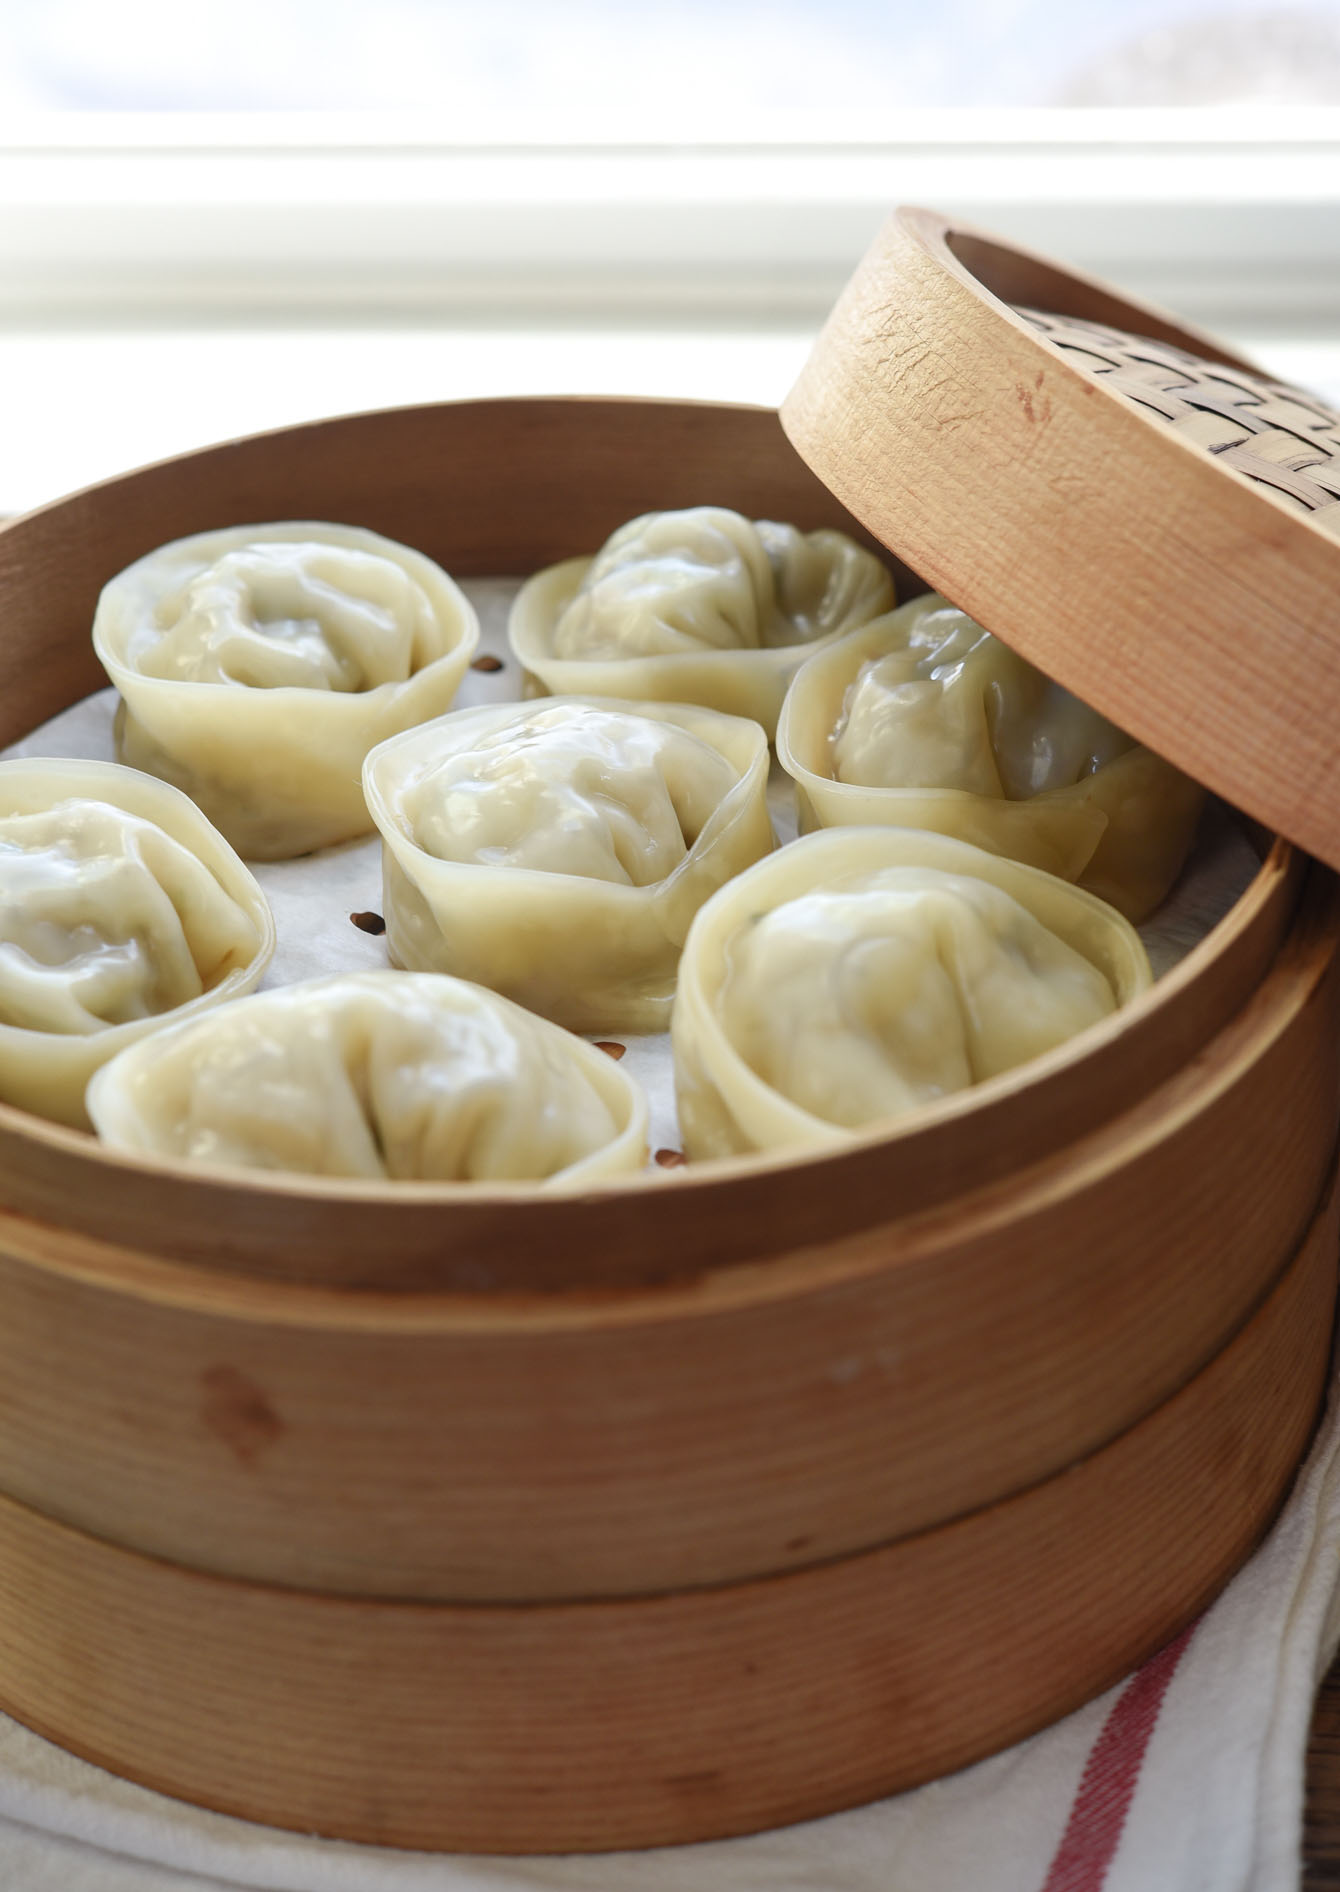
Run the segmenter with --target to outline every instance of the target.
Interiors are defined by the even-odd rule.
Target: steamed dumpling
[[[892,579],[879,561],[840,532],[825,529],[807,535],[786,524],[755,522],[720,507],[648,514],[620,527],[594,558],[573,559],[539,574],[524,587],[513,609],[509,632],[520,662],[547,688],[648,699],[690,701],[753,717],[772,734],[785,686],[806,648],[887,611],[893,601]]]
[[[773,1088],[825,1121],[856,1128],[978,1083],[1044,1052],[1114,1011],[1117,997],[1103,974],[1002,889],[968,876],[924,867],[889,867],[802,895],[763,916],[731,942],[719,1009],[723,1028],[746,1063]]]
[[[74,798],[37,813],[0,817],[0,1022],[55,1033],[87,1033],[155,1016],[199,998],[234,959],[238,943],[237,905],[201,861],[154,824],[102,802]]]
[[[686,944],[672,1026],[680,1121],[687,1151],[695,1158],[787,1144],[818,1143],[890,1119],[1013,1069],[1104,1019],[1151,982],[1148,958],[1130,923],[1094,897],[1048,875],[937,834],[870,827],[811,835],[742,875],[703,908]]]
[[[430,597],[402,566],[381,553],[315,539],[301,543],[243,543],[190,576],[177,594],[160,600],[154,618],[134,626],[125,653],[138,674],[172,680],[241,685],[261,689],[289,687],[357,693],[404,681],[435,658],[436,630]]]
[[[774,842],[766,805],[767,743],[756,724],[685,705],[650,705],[557,698],[457,712],[384,745],[367,759],[365,782],[369,806],[383,837],[386,937],[394,964],[474,979],[575,1030],[638,1031],[665,1027],[679,952],[696,908],[727,879],[771,849]]]
[[[72,1125],[84,1124],[83,1091],[93,1068],[172,1013],[218,1002],[254,987],[274,948],[273,928],[263,894],[225,842],[178,791],[113,765],[30,760],[0,764],[0,1097]]]
[[[1050,680],[960,611],[935,594],[917,599],[825,650],[798,673],[779,723],[778,756],[797,782],[802,826],[884,823],[934,828],[1078,881],[1136,920],[1146,918],[1168,891],[1189,850],[1204,796],[1198,786]]]
[[[719,507],[646,515],[619,528],[591,562],[575,595],[559,615],[552,634],[557,657],[623,657],[684,651],[754,649],[807,643],[867,619],[873,608],[892,596],[891,580],[875,559],[833,530],[804,535],[789,525],[752,521]]]
[[[677,868],[739,777],[725,755],[691,730],[605,706],[557,702],[514,717],[433,765],[425,765],[402,794],[399,807],[420,848],[440,859],[577,875],[641,888],[663,879]]]
[[[452,700],[479,636],[475,612],[447,575],[423,555],[362,529],[309,522],[234,528],[176,541],[138,561],[105,586],[94,620],[94,646],[123,699],[116,724],[120,758],[185,788],[233,844],[254,859],[286,858],[364,832],[371,826],[358,781],[367,750],[400,730],[443,713]]]
[[[863,786],[898,788],[958,788],[1019,802],[1091,776],[1133,746],[1129,738],[956,609],[947,605],[908,616],[906,644],[865,661],[846,691],[841,716],[831,738],[834,779]]]
[[[559,614],[553,630],[553,652],[559,658],[614,658],[693,651],[757,648],[768,642],[799,642],[776,608],[772,568],[758,530],[741,515],[702,507],[688,512],[647,515],[620,528],[590,563],[574,597]]]
[[[373,972],[314,980],[263,993],[185,1026],[168,1028],[110,1063],[89,1088],[89,1110],[101,1138],[116,1146],[182,1161],[370,1180],[582,1183],[641,1167],[646,1155],[646,1104],[636,1085],[601,1052],[487,991],[439,976]]]

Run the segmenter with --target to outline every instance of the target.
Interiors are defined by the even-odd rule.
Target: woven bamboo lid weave
[[[788,435],[812,468],[862,522],[921,575],[1057,680],[1215,791],[1337,868],[1340,856],[1340,415],[1312,396],[1274,382],[1214,341],[1099,284],[922,210],[894,213],[841,296],[781,416]]]

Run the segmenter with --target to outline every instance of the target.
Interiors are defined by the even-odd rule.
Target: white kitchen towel
[[[514,1859],[426,1855],[356,1847],[263,1829],[173,1802],[102,1773],[0,1717],[0,1888],[8,1892],[401,1892],[1291,1892],[1298,1880],[1305,1750],[1315,1688],[1340,1640],[1340,1402],[1334,1386],[1325,1422],[1286,1508],[1266,1542],[1201,1619],[1127,1681],[1038,1736],[961,1773],[862,1809],[757,1836],[691,1847],[589,1857]]]

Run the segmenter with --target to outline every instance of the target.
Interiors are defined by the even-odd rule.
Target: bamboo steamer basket
[[[1331,874],[1253,822],[1261,867],[1226,919],[1141,1001],[1043,1060],[831,1155],[734,1160],[545,1200],[529,1189],[343,1185],[170,1169],[103,1151],[87,1137],[0,1108],[0,1705],[78,1753],[170,1793],[276,1824],[379,1843],[499,1851],[594,1849],[688,1841],[805,1817],[910,1785],[1017,1739],[1114,1680],[1193,1617],[1257,1541],[1285,1494],[1322,1396],[1335,1284],[1340,906]],[[636,511],[705,501],[904,544],[830,463],[816,373],[857,399],[847,330],[824,342],[787,418],[820,480],[764,410],[636,401],[484,401],[355,417],[225,445],[78,494],[0,530],[0,741],[9,742],[102,682],[87,641],[98,586],[158,542],[215,526],[281,516],[346,519],[416,545],[458,576],[526,572],[597,543]],[[1090,287],[1020,259],[1020,299],[1082,320]],[[1236,559],[1238,620],[1259,600],[1247,546]],[[1260,497],[1262,539],[1275,545],[1274,505]],[[924,575],[951,580],[908,538]]]

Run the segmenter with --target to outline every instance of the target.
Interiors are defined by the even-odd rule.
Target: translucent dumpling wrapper
[[[578,1186],[642,1168],[647,1156],[647,1103],[638,1086],[598,1049],[478,986],[435,975],[380,971],[323,978],[269,990],[133,1046],[101,1070],[89,1089],[89,1111],[100,1137],[114,1147],[171,1160],[371,1181],[461,1183],[533,1182],[548,1187]]]
[[[365,764],[366,800],[383,838],[384,909],[392,963],[475,980],[576,1031],[663,1031],[668,1020],[680,950],[696,910],[724,883],[775,845],[766,802],[768,746],[759,725],[694,706],[557,698],[459,711],[379,747]]]
[[[796,782],[799,826],[888,825],[931,828],[1073,880],[1109,901],[1136,923],[1151,915],[1172,886],[1190,850],[1205,794],[1198,785],[1065,691],[939,595],[929,594],[854,632],[809,659],[794,680],[778,723],[778,759]]]
[[[114,764],[30,758],[0,763],[0,1100],[75,1127],[88,1127],[83,1095],[92,1072],[123,1048],[162,1028],[166,1019],[192,1017],[256,986],[275,949],[271,911],[260,888],[226,841],[184,795],[162,782]]]
[[[361,765],[368,751],[397,732],[442,714],[450,705],[479,638],[475,610],[447,574],[424,555],[364,529],[314,521],[236,527],[175,541],[142,558],[109,582],[100,596],[93,629],[94,648],[122,698],[115,729],[119,759],[186,790],[243,856],[263,860],[289,858],[370,830],[361,789]]]
[[[1105,902],[1063,880],[953,839],[927,831],[860,828],[809,835],[740,876],[701,910],[685,946],[671,1028],[677,1102],[685,1150],[692,1158],[835,1143],[1011,1071],[1103,1021],[1152,983],[1148,957],[1134,927]]]
[[[772,737],[788,683],[805,656],[821,644],[889,610],[894,601],[893,579],[880,561],[838,530],[824,529],[806,534],[787,524],[754,522],[724,508],[702,507],[644,515],[620,527],[595,556],[576,557],[542,571],[527,582],[514,603],[509,622],[509,640],[534,689],[655,701],[692,702],[757,720]]]

